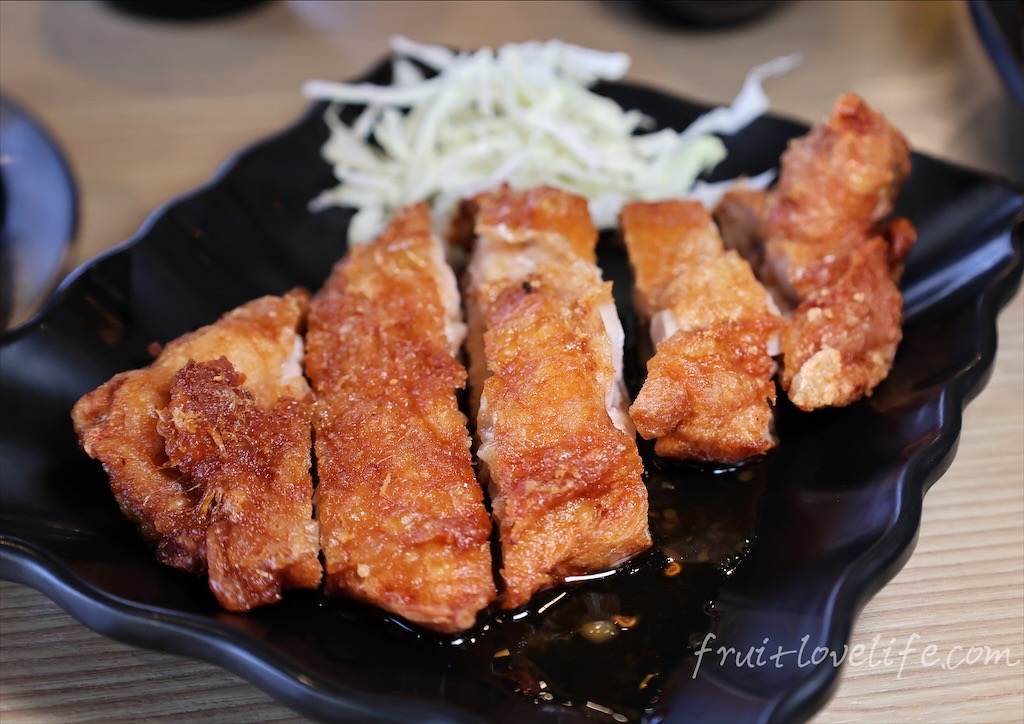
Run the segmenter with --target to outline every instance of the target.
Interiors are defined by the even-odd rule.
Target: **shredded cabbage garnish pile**
[[[681,132],[670,129],[651,131],[654,122],[639,111],[626,109],[587,88],[598,81],[622,79],[631,63],[628,55],[593,50],[556,41],[513,44],[458,54],[442,46],[424,45],[397,35],[391,40],[393,81],[387,86],[309,80],[302,89],[308,97],[332,102],[324,116],[331,133],[321,152],[340,183],[311,202],[313,210],[335,205],[358,209],[349,228],[350,243],[369,241],[383,228],[394,209],[422,200],[431,201],[435,220],[443,225],[459,200],[507,182],[518,189],[546,183],[587,197],[595,224],[600,228],[613,228],[624,202],[693,195],[708,203],[723,191],[721,185],[698,182],[698,176],[716,166],[726,155],[724,144],[715,134],[734,134],[767,110],[769,101],[760,84],[765,78],[788,71],[801,61],[797,55],[782,57],[753,68],[732,105],[711,110]],[[339,119],[343,105],[366,106],[350,127]],[[763,175],[747,182],[767,186],[772,177]],[[437,72],[427,78],[416,62]]]

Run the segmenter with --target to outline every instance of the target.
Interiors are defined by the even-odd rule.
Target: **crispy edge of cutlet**
[[[168,464],[185,475],[203,496],[199,507],[207,521],[206,556],[210,589],[224,608],[233,611],[245,611],[280,600],[282,591],[295,588],[318,588],[322,575],[319,553],[319,530],[312,511],[313,488],[309,462],[311,444],[311,395],[298,399],[286,395],[278,398],[271,407],[262,408],[240,374],[225,356],[215,360],[196,362],[191,360],[173,375],[169,405],[161,414],[156,428],[165,439]]]

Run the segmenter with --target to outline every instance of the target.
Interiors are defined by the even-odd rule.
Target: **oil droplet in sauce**
[[[590,622],[584,623],[578,630],[583,637],[589,641],[596,644],[601,644],[614,638],[619,634],[620,630],[613,621],[604,620]]]

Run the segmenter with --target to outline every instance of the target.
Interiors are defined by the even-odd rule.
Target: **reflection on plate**
[[[24,321],[48,296],[57,282],[66,253],[75,233],[77,221],[77,195],[68,165],[57,145],[37,121],[8,97],[0,95],[0,330]]]
[[[920,155],[896,210],[916,222],[921,235],[903,278],[907,309],[906,334],[891,375],[872,397],[845,409],[803,414],[781,404],[778,422],[782,445],[768,460],[745,470],[724,471],[660,465],[648,457],[656,550],[616,575],[547,593],[520,617],[493,615],[464,637],[440,637],[416,631],[366,607],[296,591],[281,603],[242,616],[220,610],[203,582],[154,562],[133,527],[118,512],[101,469],[78,450],[68,415],[73,401],[117,372],[147,363],[147,344],[172,338],[253,297],[302,285],[315,290],[344,251],[344,232],[351,213],[336,209],[309,215],[306,203],[334,180],[318,153],[326,134],[318,105],[293,127],[240,153],[210,184],[158,210],[128,244],[74,273],[36,320],[0,339],[0,564],[0,576],[39,588],[88,626],[124,641],[201,658],[230,669],[306,715],[324,719],[541,722],[613,720],[607,709],[633,716],[707,721],[805,718],[823,704],[838,676],[830,658],[812,666],[794,656],[776,665],[748,667],[693,653],[704,641],[744,652],[757,647],[841,651],[860,607],[905,561],[920,522],[922,496],[950,463],[964,404],[981,387],[995,354],[995,316],[1021,281],[1021,230],[1014,227],[1024,196],[1006,184]],[[774,168],[787,139],[806,130],[799,124],[767,116],[728,141],[730,157],[715,173],[720,178]],[[615,650],[549,644],[610,600],[642,611],[636,629],[618,636]],[[599,87],[627,108],[640,108],[663,124],[682,129],[705,107],[624,83]],[[616,289],[630,341],[635,342],[625,259],[606,244],[601,260]],[[661,586],[666,548],[682,563],[684,585]],[[656,673],[648,681],[593,679],[621,669],[637,674]],[[756,525],[756,539],[738,568],[733,566]],[[368,79],[386,82],[387,66],[379,66]]]

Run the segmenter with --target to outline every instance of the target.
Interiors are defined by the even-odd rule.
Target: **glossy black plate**
[[[99,465],[78,450],[68,415],[74,401],[115,373],[146,364],[148,343],[169,340],[256,296],[303,285],[315,290],[344,251],[345,210],[308,214],[307,202],[334,180],[318,153],[327,133],[316,105],[295,126],[236,155],[206,186],[157,210],[129,242],[76,272],[32,322],[0,339],[0,576],[38,588],[89,627],[122,641],[208,660],[237,673],[304,714],[322,719],[537,722],[613,720],[608,710],[657,721],[786,721],[808,717],[824,703],[838,677],[831,660],[813,656],[816,646],[840,652],[861,607],[907,560],[920,523],[922,496],[952,461],[964,405],[982,387],[996,352],[995,316],[1020,283],[1023,194],[1006,183],[919,155],[897,211],[915,221],[921,234],[905,274],[906,334],[890,378],[869,398],[848,408],[803,415],[783,403],[779,410],[780,450],[758,465],[727,471],[648,463],[656,548],[614,576],[547,593],[517,617],[493,612],[465,637],[433,637],[359,605],[323,601],[317,593],[289,593],[284,602],[242,616],[221,611],[202,582],[155,563],[133,527],[121,517]],[[775,166],[788,138],[806,131],[800,124],[766,116],[727,142],[731,153],[715,177],[757,172]],[[643,109],[663,124],[682,129],[705,107],[624,83],[600,87],[625,107]],[[588,616],[640,612],[638,624],[607,648],[564,635]],[[797,652],[773,666],[723,666],[693,653],[704,641],[743,652],[753,647]],[[616,287],[633,354],[636,340],[624,257],[607,244],[601,258]],[[617,678],[618,671],[637,677],[646,668],[658,674],[647,681]],[[387,66],[379,66],[368,79],[385,83]],[[666,550],[683,565],[674,578]]]

